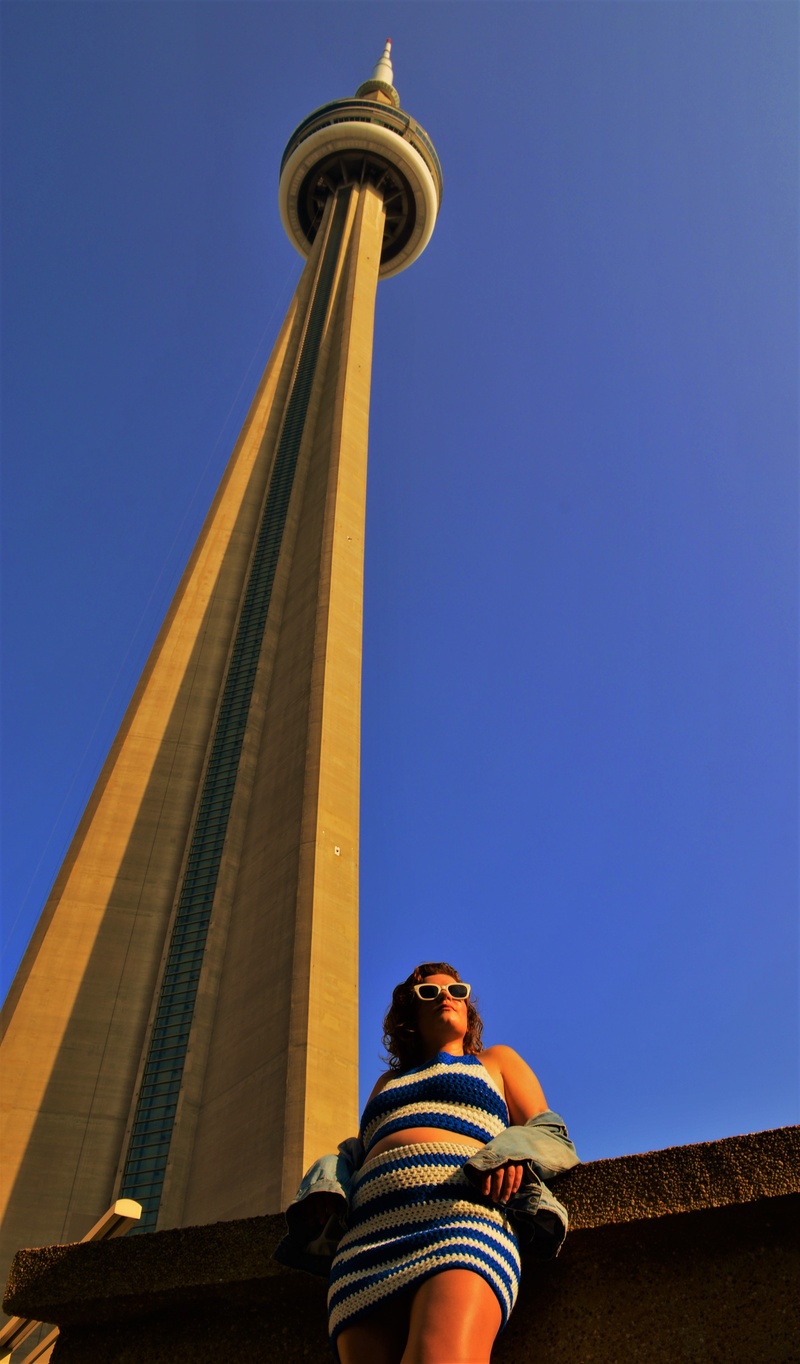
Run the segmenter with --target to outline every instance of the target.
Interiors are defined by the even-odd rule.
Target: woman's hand
[[[523,1178],[524,1166],[522,1162],[510,1161],[483,1176],[479,1186],[482,1193],[496,1203],[505,1204],[518,1192]]]
[[[339,1195],[329,1192],[320,1192],[307,1195],[300,1205],[302,1214],[308,1226],[324,1228],[331,1216],[337,1212],[344,1203],[343,1198]]]

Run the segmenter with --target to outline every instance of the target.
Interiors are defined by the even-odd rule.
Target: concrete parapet
[[[699,1364],[789,1364],[800,1359],[800,1308],[795,1286],[800,1279],[800,1128],[788,1128],[582,1165],[552,1183],[570,1212],[572,1230],[558,1261],[525,1268],[519,1304],[493,1355],[496,1364],[675,1364],[679,1360]],[[331,1362],[325,1328],[325,1282],[280,1267],[269,1257],[284,1228],[281,1216],[265,1216],[130,1237],[109,1243],[55,1246],[19,1251],[12,1265],[5,1304],[7,1312],[57,1323],[61,1331],[52,1364],[182,1364],[199,1359],[308,1361]]]

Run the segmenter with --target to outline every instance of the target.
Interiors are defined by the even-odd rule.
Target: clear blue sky
[[[5,590],[4,989],[20,957],[201,523],[302,265],[280,229],[276,193],[279,158],[292,128],[315,106],[356,89],[391,33],[400,99],[433,137],[445,170],[445,197],[434,239],[417,265],[379,288],[371,427],[364,663],[362,873],[362,1087],[368,1090],[378,1069],[380,1022],[392,985],[424,957],[450,957],[480,995],[488,1040],[508,1042],[528,1057],[587,1159],[798,1121],[797,668],[797,7],[791,3],[178,3],[6,3],[3,7]]]

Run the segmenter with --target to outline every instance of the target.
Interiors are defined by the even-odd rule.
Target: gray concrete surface
[[[800,1128],[790,1128],[588,1164],[565,1174],[553,1186],[570,1211],[573,1229],[557,1261],[525,1266],[519,1304],[492,1357],[496,1364],[707,1364],[793,1364],[800,1356]],[[57,1323],[62,1330],[52,1364],[180,1364],[212,1358],[228,1361],[331,1361],[325,1328],[325,1282],[281,1268],[269,1256],[284,1227],[280,1217],[260,1217],[88,1244],[22,1250],[13,1262],[5,1304],[6,1311]]]

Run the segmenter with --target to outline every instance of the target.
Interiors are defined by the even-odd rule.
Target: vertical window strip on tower
[[[119,1194],[140,1201],[143,1211],[134,1233],[155,1230],[205,946],[231,804],[276,570],[330,295],[350,196],[339,195],[310,310],[308,324],[277,447],[275,462],[218,714],[149,1043]]]

